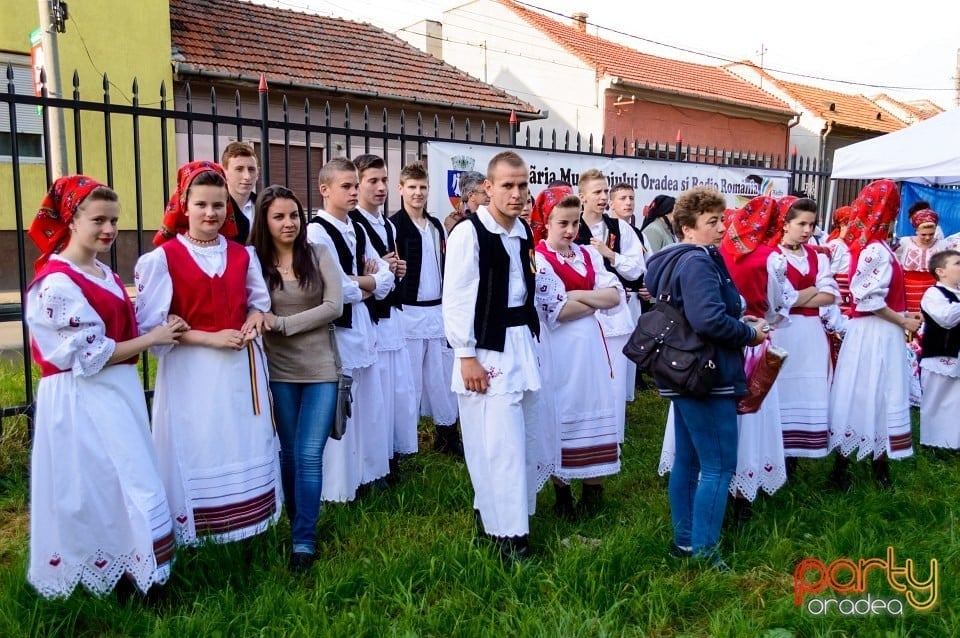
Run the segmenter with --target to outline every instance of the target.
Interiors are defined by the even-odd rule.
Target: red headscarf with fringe
[[[849,223],[852,211],[852,207],[848,206],[843,206],[836,209],[834,212],[832,221],[833,227],[828,236],[827,241],[831,241],[840,237],[840,233],[841,227]]]
[[[734,210],[729,217],[727,230],[721,242],[720,249],[738,261],[750,254],[760,246],[768,244],[776,229],[776,223],[779,218],[779,206],[777,200],[766,196],[759,196],[752,199],[742,208]]]
[[[536,198],[530,216],[530,223],[535,246],[541,239],[545,239],[547,234],[546,226],[550,213],[557,204],[567,196],[574,194],[572,188],[568,186],[562,185],[548,188],[539,193]]]
[[[773,229],[773,234],[768,243],[771,247],[777,247],[782,240],[784,233],[784,228],[790,208],[799,198],[795,196],[789,195],[783,197],[778,200],[778,207],[779,211]]]
[[[196,177],[202,173],[210,171],[217,173],[226,181],[225,171],[218,163],[202,160],[187,163],[178,169],[177,180],[177,187],[167,203],[162,223],[153,240],[154,246],[158,246],[180,234],[185,233],[189,227],[188,218],[186,214],[187,206],[187,194],[192,183]],[[232,208],[228,203],[226,210],[226,218],[219,232],[230,240],[237,236],[238,231]]]
[[[865,186],[852,205],[851,217],[844,240],[851,251],[851,264],[856,264],[860,253],[867,245],[875,241],[884,241],[888,236],[888,225],[898,217],[900,203],[900,196],[895,183],[890,180],[877,180]]]
[[[105,185],[85,175],[72,175],[59,178],[52,185],[42,201],[39,209],[28,231],[28,235],[40,250],[40,256],[35,263],[35,271],[39,271],[47,262],[52,254],[61,252],[68,245],[70,238],[69,224],[81,204],[94,189]]]

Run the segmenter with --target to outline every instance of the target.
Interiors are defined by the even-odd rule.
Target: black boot
[[[832,470],[828,478],[828,487],[837,491],[845,492],[850,490],[852,484],[849,474],[849,466],[850,462],[848,458],[838,453],[835,458],[835,462]]]
[[[786,457],[786,473],[788,481],[792,479],[796,472],[798,465],[799,458],[795,457]]]
[[[463,458],[464,454],[462,444],[456,424],[448,426],[435,426],[435,430],[434,449],[439,452],[451,455],[456,457]]]
[[[889,471],[889,463],[886,454],[872,461],[872,467],[874,479],[878,487],[882,490],[888,490],[892,488],[892,483]]]
[[[751,519],[753,515],[753,508],[752,504],[748,499],[741,497],[736,497],[734,500],[734,516],[733,516],[735,527],[738,531],[742,530]]]
[[[576,513],[573,500],[572,490],[570,484],[564,485],[554,483],[554,488],[556,497],[554,509],[556,515],[560,518],[568,520],[574,520]]]
[[[496,540],[499,550],[500,557],[504,565],[511,565],[521,563],[525,561],[529,558],[530,554],[528,535],[524,535],[516,537],[497,537]]]
[[[592,484],[584,483],[582,487],[581,498],[577,505],[578,514],[585,517],[595,516],[602,507],[603,484]]]
[[[400,459],[399,455],[395,455],[393,458],[389,459],[389,474],[384,478],[388,487],[393,487],[399,484],[403,479],[403,474],[400,465]]]

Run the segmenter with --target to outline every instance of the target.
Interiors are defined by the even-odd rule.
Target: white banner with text
[[[490,158],[503,150],[513,150],[519,153],[528,164],[530,190],[534,197],[552,182],[558,180],[569,183],[576,193],[579,176],[585,170],[596,168],[606,175],[611,186],[624,181],[636,190],[636,214],[641,215],[644,207],[660,194],[676,196],[688,188],[698,185],[709,185],[724,194],[729,208],[738,208],[760,194],[777,198],[787,195],[789,187],[789,172],[751,167],[738,167],[621,157],[611,157],[564,152],[431,141],[428,145],[427,159],[429,179],[431,185],[428,206],[430,212],[442,218],[459,205],[459,176],[465,171],[477,171],[485,175]]]

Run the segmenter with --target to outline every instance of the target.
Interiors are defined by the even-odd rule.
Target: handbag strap
[[[336,327],[332,321],[328,326],[331,344],[332,353],[333,353],[336,370],[338,375],[341,374],[343,369],[339,350],[335,336]]]
[[[661,286],[661,292],[657,295],[656,301],[669,303],[671,299],[670,291],[674,272],[677,267],[683,258],[693,250],[687,250],[672,259],[664,275],[660,280],[666,284]],[[704,252],[707,252],[706,248],[703,248]]]

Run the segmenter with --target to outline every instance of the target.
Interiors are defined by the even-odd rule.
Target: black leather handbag
[[[693,330],[680,307],[671,304],[670,286],[674,271],[683,255],[679,255],[673,260],[662,280],[661,291],[652,307],[641,315],[635,329],[623,350],[624,355],[637,364],[638,370],[651,374],[657,383],[683,396],[706,398],[713,389],[717,370],[714,359],[715,351],[713,344],[706,342]]]

